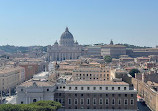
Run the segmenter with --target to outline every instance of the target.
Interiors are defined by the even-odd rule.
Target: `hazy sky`
[[[5,44],[14,45],[26,46],[33,45],[52,45],[57,40],[59,41],[61,34],[65,31],[65,27],[68,26],[70,31],[74,36],[74,39],[78,41],[81,44],[107,43],[109,43],[112,38],[115,43],[127,43],[136,45],[147,46],[154,46],[158,45],[158,0],[0,0],[0,45],[7,45]]]

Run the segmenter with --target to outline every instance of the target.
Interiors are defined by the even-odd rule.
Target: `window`
[[[81,90],[84,90],[84,87],[81,87]]]
[[[114,87],[112,87],[112,90],[114,90]]]
[[[99,100],[99,104],[102,105],[103,103],[103,99],[101,97]]]
[[[35,99],[33,99],[33,102],[37,102],[37,100]]]
[[[49,91],[49,89],[46,90]]]
[[[120,90],[120,87],[118,87],[118,90]]]
[[[106,94],[106,97],[108,97],[108,94]]]
[[[90,103],[90,98],[87,98],[87,105],[91,104]]]
[[[124,105],[128,105],[128,100],[126,98],[124,101]]]
[[[106,90],[108,90],[108,87],[106,87]]]
[[[80,95],[83,96],[83,94]]]
[[[105,104],[108,105],[109,103],[109,99],[105,99]]]
[[[74,100],[74,104],[77,105],[78,103],[78,99],[76,97]]]
[[[100,87],[100,90],[102,90],[102,87]]]
[[[69,87],[69,90],[71,90],[71,87]]]
[[[93,98],[93,104],[96,105],[96,98]]]
[[[61,93],[59,93],[59,96],[61,96]]]
[[[134,105],[134,99],[131,99],[130,102],[131,105]]]
[[[87,87],[87,90],[90,90],[90,87]]]
[[[75,87],[75,90],[77,90],[77,87]]]
[[[68,107],[68,109],[71,109],[71,107]]]
[[[23,101],[21,101],[21,104],[23,104]]]
[[[112,105],[115,105],[115,99],[112,99]]]
[[[125,97],[127,97],[127,94],[125,94]]]
[[[74,95],[77,96],[77,94]]]
[[[118,99],[118,105],[121,105],[121,99]]]
[[[133,97],[133,94],[131,94],[131,97]]]
[[[116,94],[112,94],[112,97],[116,96],[114,95]]]
[[[71,103],[71,99],[69,97],[68,102],[69,106]]]
[[[93,90],[96,90],[96,87],[93,87]]]
[[[119,97],[121,97],[121,94],[118,94]]]
[[[83,105],[84,103],[84,99],[82,97],[80,100],[80,104]]]
[[[126,90],[126,87],[124,87],[124,90]]]
[[[21,89],[21,92],[23,92],[23,89]]]

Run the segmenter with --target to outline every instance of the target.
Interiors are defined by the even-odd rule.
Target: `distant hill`
[[[18,46],[4,45],[5,46],[0,46],[0,50],[4,51],[8,53],[13,53],[20,52],[24,53],[28,52],[29,48],[28,47]]]
[[[3,45],[5,46],[0,46],[0,50],[5,52],[8,53],[18,53],[16,52],[26,53],[30,51],[39,50],[46,52],[47,48],[47,46],[27,46],[29,47],[25,46],[17,46],[7,45]]]

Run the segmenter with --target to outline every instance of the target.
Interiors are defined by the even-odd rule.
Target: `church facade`
[[[47,52],[48,60],[51,61],[60,61],[68,59],[77,59],[81,56],[82,46],[78,44],[77,40],[76,42],[74,42],[74,38],[72,34],[70,33],[68,28],[66,26],[65,32],[63,32],[60,38],[59,43],[56,41],[53,46],[49,45],[47,48]]]

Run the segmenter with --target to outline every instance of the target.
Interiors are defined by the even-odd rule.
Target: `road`
[[[138,109],[138,111],[151,111],[147,106],[146,104],[143,104],[138,101],[137,103]]]

